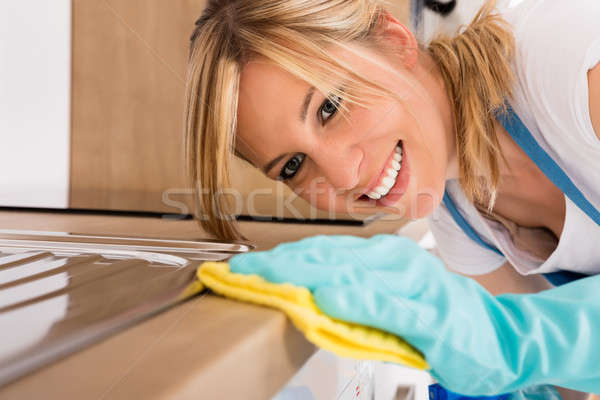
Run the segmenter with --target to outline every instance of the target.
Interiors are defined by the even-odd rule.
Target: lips
[[[408,185],[410,169],[406,155],[406,150],[402,141],[399,141],[385,161],[380,169],[380,171],[369,183],[366,190],[356,199],[360,201],[365,200],[369,201],[376,199],[376,205],[381,206],[391,206],[400,199],[406,190]],[[393,164],[397,169],[398,165],[398,155],[395,150],[397,146],[401,146],[401,153],[400,170],[395,174],[388,170]],[[392,186],[390,186],[392,180],[394,181]]]

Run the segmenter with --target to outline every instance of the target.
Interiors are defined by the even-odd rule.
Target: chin
[[[391,206],[379,209],[379,212],[384,212],[399,215],[403,218],[414,219],[421,219],[427,217],[433,213],[442,201],[444,187],[443,185],[437,190],[419,190],[416,195],[414,194],[409,194],[398,201],[398,202]]]

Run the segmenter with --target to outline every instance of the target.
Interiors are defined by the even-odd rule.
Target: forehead
[[[299,114],[303,98],[311,85],[281,68],[267,61],[251,61],[243,67],[240,78],[237,123],[237,148],[252,161],[258,162],[272,155],[268,145],[276,139],[281,142],[283,132],[289,132],[300,125]]]
[[[266,61],[255,61],[247,64],[243,67],[240,78],[239,93],[238,118],[246,121],[261,122],[265,119],[272,123],[282,111],[287,111],[298,101],[297,97],[308,90],[309,84],[297,78],[283,69]],[[277,106],[277,109],[266,109],[270,105]]]

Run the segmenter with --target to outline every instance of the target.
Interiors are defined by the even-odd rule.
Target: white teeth
[[[377,193],[383,196],[384,195],[389,191],[389,188],[386,187],[382,185],[383,186],[379,186],[374,189]]]
[[[388,189],[392,187],[395,182],[395,179],[390,177],[385,177],[382,181],[382,185],[387,187]]]
[[[377,200],[386,195],[394,185],[398,174],[398,172],[401,168],[402,152],[402,148],[399,146],[395,146],[394,152],[391,163],[385,171],[385,177],[381,180],[380,185],[375,188],[370,192],[366,194],[369,198]]]

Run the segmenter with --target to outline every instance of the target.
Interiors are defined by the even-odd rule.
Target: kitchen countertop
[[[316,350],[280,311],[225,299],[204,293],[162,313],[11,383],[0,389],[0,399],[127,399],[136,398],[151,399],[224,398],[269,399],[286,383]],[[196,239],[209,237],[192,220],[176,220],[151,217],[28,211],[0,210],[0,229],[41,230],[79,233]],[[379,233],[393,233],[406,222],[396,219],[374,221],[364,226],[319,225],[267,222],[240,222],[242,232],[261,251],[280,243],[318,234],[346,234],[369,236]]]

